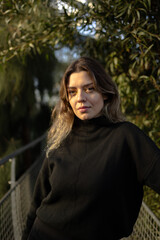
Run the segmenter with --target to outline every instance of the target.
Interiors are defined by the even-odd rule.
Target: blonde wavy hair
[[[89,73],[93,81],[95,87],[97,91],[101,93],[104,98],[106,97],[107,100],[104,100],[104,105],[103,114],[112,122],[119,122],[124,121],[124,117],[121,111],[120,104],[120,99],[116,84],[112,80],[112,79],[109,75],[99,63],[95,60],[91,58],[87,57],[81,57],[69,65],[65,72],[61,82],[60,88],[59,101],[53,110],[51,117],[51,126],[48,133],[47,154],[53,149],[55,149],[59,147],[63,140],[67,137],[71,130],[73,125],[74,119],[74,114],[70,105],[67,91],[67,87],[69,80],[71,74],[77,72],[85,71]]]

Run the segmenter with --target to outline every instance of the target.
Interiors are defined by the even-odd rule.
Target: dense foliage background
[[[84,55],[91,56],[99,60],[117,83],[121,95],[122,103],[122,109],[128,119],[136,124],[142,129],[160,146],[160,127],[159,123],[160,119],[160,4],[159,0],[112,0],[74,1],[70,0],[66,1],[26,0],[0,0],[0,29],[1,33],[0,44],[0,132],[0,155],[3,156],[21,145],[23,145],[38,136],[48,128],[49,122],[50,109],[53,105],[51,98],[57,91],[57,84],[66,65],[62,60],[65,54],[63,49],[68,49],[72,50],[73,56]],[[155,213],[160,219],[160,197],[152,191],[147,188],[145,190],[145,199]],[[70,60],[69,57],[66,62]]]

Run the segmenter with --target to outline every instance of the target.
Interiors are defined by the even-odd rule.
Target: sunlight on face
[[[69,102],[75,115],[82,120],[91,119],[97,117],[101,115],[101,112],[104,106],[104,100],[102,94],[98,92],[95,88],[92,80],[88,72],[84,71],[83,71],[76,73],[72,73],[70,76],[67,88],[68,96],[69,98]]]

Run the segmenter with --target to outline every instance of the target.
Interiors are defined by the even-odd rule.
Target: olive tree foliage
[[[5,156],[22,145],[26,144],[33,139],[37,137],[45,131],[48,125],[49,121],[50,110],[45,103],[44,99],[46,92],[52,95],[53,82],[54,80],[53,71],[57,63],[54,53],[52,48],[42,44],[38,46],[42,29],[41,24],[45,25],[46,15],[43,15],[43,7],[46,7],[46,3],[42,1],[35,1],[38,3],[34,5],[34,1],[24,1],[0,0],[0,30],[1,34],[0,41],[0,116],[1,114],[0,123],[0,157]],[[32,45],[34,41],[38,42],[36,48]]]
[[[21,56],[32,51],[35,52],[41,52],[41,49],[46,46],[50,46],[54,47],[60,41],[70,46],[73,45],[69,40],[67,43],[67,37],[73,34],[72,29],[68,30],[68,23],[72,20],[71,16],[66,19],[63,15],[58,12],[56,4],[55,3],[56,8],[50,6],[50,1],[36,0],[26,0],[28,1],[20,0],[16,1],[12,0],[5,1],[1,0],[1,30],[3,34],[3,38],[1,38],[2,41],[0,58],[1,62],[5,62],[18,55]]]
[[[1,34],[0,41],[0,70],[1,74],[0,95],[0,102],[3,102],[6,98],[8,96],[19,94],[23,85],[25,78],[21,76],[27,64],[31,63],[33,69],[33,58],[37,63],[39,58],[44,58],[54,65],[52,65],[53,68],[56,63],[54,58],[54,50],[59,49],[58,43],[61,42],[61,47],[63,43],[71,47],[73,46],[73,41],[70,41],[72,39],[73,31],[71,27],[69,32],[68,24],[70,24],[72,18],[68,17],[67,22],[64,17],[58,12],[56,4],[55,8],[50,6],[50,2],[42,0],[0,0],[0,30]],[[48,71],[42,68],[40,69],[41,73],[39,77],[42,75],[42,71],[44,70],[46,76]],[[8,77],[6,82],[6,74],[15,75],[12,78]],[[65,40],[69,37],[69,41]],[[10,88],[8,86],[10,80]],[[42,86],[41,90],[45,90]],[[47,76],[46,78],[45,83],[47,82]],[[13,78],[17,80],[12,81]],[[12,71],[9,70],[12,68]],[[44,62],[42,65],[44,66]]]

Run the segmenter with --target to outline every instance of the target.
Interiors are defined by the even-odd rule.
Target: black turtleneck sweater
[[[29,231],[36,216],[43,223],[43,227],[39,231],[45,232],[45,227],[51,231],[50,237],[44,239],[91,240],[117,240],[131,234],[133,227],[138,215],[142,200],[143,194],[143,185],[145,184],[149,186],[160,194],[160,151],[149,137],[148,137],[137,127],[131,123],[127,122],[119,123],[111,123],[104,117],[99,117],[89,120],[81,121],[76,118],[73,128],[70,134],[59,148],[51,152],[48,157],[44,161],[37,180],[32,203],[27,223],[28,227],[25,232]],[[54,229],[61,237],[54,238]],[[32,230],[34,233],[34,226]]]

